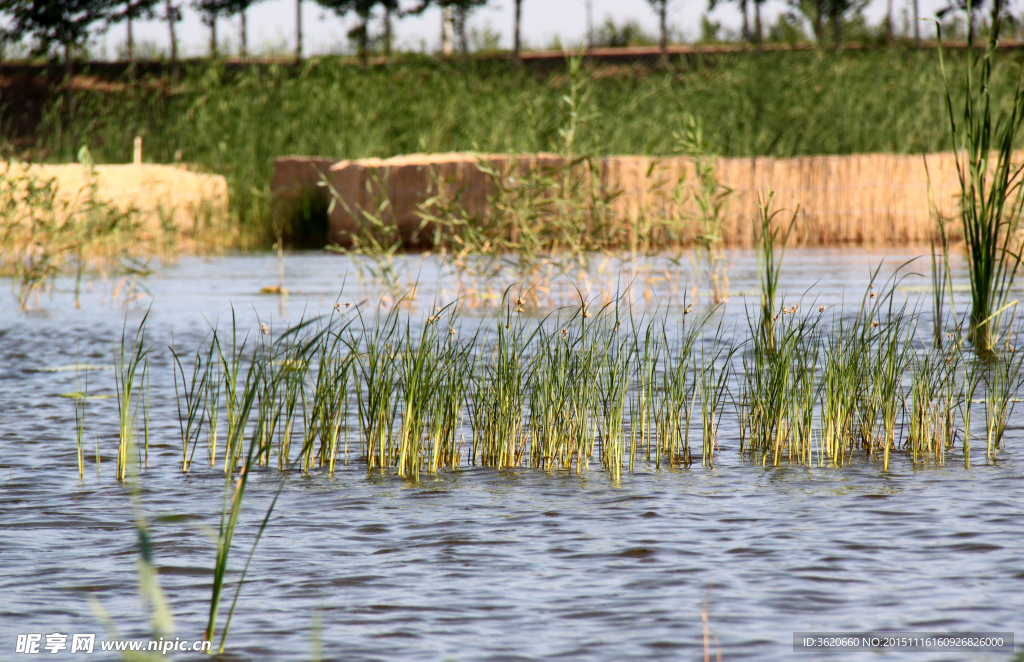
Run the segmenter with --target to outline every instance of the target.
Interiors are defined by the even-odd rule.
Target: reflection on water
[[[859,461],[841,470],[786,466],[765,470],[743,464],[737,456],[736,423],[724,421],[723,450],[715,469],[647,470],[627,474],[618,488],[597,468],[582,477],[529,470],[501,471],[471,467],[410,483],[391,475],[367,475],[361,464],[340,467],[333,478],[258,470],[252,479],[233,558],[237,570],[279,481],[287,484],[248,574],[229,642],[232,659],[306,660],[318,643],[326,660],[695,660],[703,657],[701,610],[710,585],[709,622],[726,659],[790,660],[793,630],[1015,630],[1024,615],[1024,550],[1019,543],[1024,487],[1016,420],[1000,463],[918,469],[897,461],[887,474],[875,463]],[[90,601],[94,597],[126,636],[144,636],[146,625],[136,589],[136,543],[128,494],[113,478],[118,433],[114,399],[89,401],[85,480],[77,479],[74,402],[59,395],[75,390],[74,370],[42,370],[81,364],[109,367],[126,313],[97,285],[75,311],[69,294],[58,293],[39,310],[20,314],[12,297],[0,302],[0,626],[0,658],[12,658],[16,633],[106,632]],[[205,623],[214,548],[206,533],[218,524],[224,485],[222,473],[201,469],[185,476],[175,470],[180,449],[167,344],[195,347],[213,322],[229,325],[232,305],[246,329],[259,317],[280,327],[345,302],[379,299],[380,287],[359,281],[351,264],[337,256],[291,255],[287,264],[288,302],[256,293],[277,278],[277,264],[271,256],[186,259],[150,280],[153,399],[150,460],[143,491],[162,577],[182,638],[197,638]],[[872,267],[886,256],[857,250],[793,250],[784,263],[785,301],[833,305],[860,301]],[[691,291],[688,263],[659,258],[644,268],[611,263],[581,284],[588,297],[631,283],[637,306],[679,305]],[[407,258],[403,283],[417,285],[413,315],[454,296],[459,284],[422,258]],[[733,297],[724,311],[727,323],[740,321],[744,305],[755,306],[757,281],[751,253],[730,254]],[[895,653],[886,659],[998,659],[989,654]],[[114,393],[110,369],[89,370],[90,394]],[[554,282],[545,294],[549,306],[571,301],[576,290]],[[908,276],[902,292],[915,303],[927,278]],[[478,287],[479,301],[497,298],[511,280]],[[128,325],[137,324],[146,310],[137,304],[128,311]],[[886,257],[885,275],[910,254]],[[484,307],[467,306],[466,316],[484,316]]]

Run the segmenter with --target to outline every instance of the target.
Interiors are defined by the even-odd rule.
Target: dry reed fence
[[[718,158],[713,161],[718,182],[732,191],[723,201],[721,239],[726,246],[751,246],[752,220],[756,217],[758,196],[768,189],[775,191],[779,206],[799,211],[791,241],[805,245],[855,245],[888,246],[928,242],[935,234],[935,212],[949,219],[957,214],[959,189],[953,153],[939,153],[924,155],[873,154],[787,158]],[[284,196],[329,194],[321,182],[329,183],[339,197],[330,214],[331,240],[344,244],[347,235],[359,229],[360,210],[372,210],[398,226],[407,244],[416,245],[414,234],[422,219],[422,203],[441,192],[472,217],[486,214],[496,186],[492,175],[481,170],[482,165],[513,179],[538,168],[558,169],[564,165],[562,157],[552,154],[510,156],[494,154],[451,153],[406,155],[385,159],[341,160],[312,157],[284,157],[275,162],[274,189]],[[694,197],[685,189],[694,185],[694,161],[689,157],[610,156],[601,158],[598,169],[603,190],[622,192],[611,204],[614,216],[627,226],[655,218],[678,220],[682,236],[693,239],[692,220],[698,212]],[[959,240],[959,229],[951,226],[952,239]],[[681,181],[684,195],[678,195]]]
[[[144,228],[153,231],[173,228],[185,235],[194,235],[197,221],[216,225],[227,218],[228,210],[228,184],[223,176],[191,172],[182,166],[146,164],[104,165],[86,166],[79,164],[36,164],[28,165],[0,162],[0,177],[41,183],[54,181],[57,191],[58,208],[71,215],[84,205],[99,202],[110,204],[124,212],[133,211]]]

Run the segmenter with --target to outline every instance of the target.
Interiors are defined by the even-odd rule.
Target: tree
[[[459,48],[463,55],[468,54],[468,40],[466,28],[469,16],[474,10],[487,4],[488,0],[435,0],[436,4],[441,7],[443,12],[450,11],[452,18],[453,29],[459,43]]]
[[[170,61],[173,63],[177,62],[178,56],[178,45],[175,27],[175,24],[182,20],[182,16],[181,7],[172,0],[164,0],[164,9],[161,18],[168,22],[170,51]]]
[[[521,58],[520,54],[521,48],[521,12],[522,0],[514,0],[514,37],[513,41],[514,61],[518,67],[521,63]]]
[[[763,42],[763,28],[761,16],[761,6],[765,0],[753,0],[754,6],[755,17],[754,40],[759,48]]]
[[[378,5],[386,11],[399,11],[399,0],[317,0],[318,4],[327,9],[331,10],[340,17],[344,16],[351,12],[356,14],[360,21],[359,25],[349,32],[349,36],[357,40],[359,55],[365,66],[368,62],[369,28],[369,21]]]
[[[868,0],[825,0],[830,23],[832,27],[834,46],[837,53],[842,49],[843,41],[843,25],[847,20],[849,15],[859,13],[866,5]]]
[[[749,27],[747,5],[748,7],[748,0],[735,0],[739,7],[742,17],[742,21],[741,36],[744,41],[751,41],[751,33]],[[708,11],[713,11],[721,3],[727,0],[709,0]]]
[[[37,43],[37,52],[48,52],[55,43],[63,48],[65,65],[66,107],[68,118],[73,117],[73,54],[75,49],[84,45],[93,34],[106,28],[117,13],[118,0],[0,0],[0,12],[9,18],[8,34],[17,37],[31,35]]]
[[[154,8],[159,0],[122,0],[116,4],[116,10],[112,18],[113,22],[125,21],[127,30],[127,59],[130,63],[134,61],[133,21],[140,19],[152,19],[155,13]]]
[[[225,17],[240,16],[240,53],[243,57],[248,55],[247,22],[247,12],[249,8],[261,0],[195,0],[193,4],[204,16],[204,20],[211,28],[211,54],[216,54],[216,19],[221,16]]]
[[[296,61],[301,63],[302,57],[302,0],[296,0]]]
[[[224,14],[228,16],[239,16],[240,22],[240,55],[244,57],[248,56],[247,10],[262,0],[222,0],[224,7]]]
[[[825,42],[825,21],[828,14],[828,0],[791,0],[790,4],[806,18],[810,24],[816,43],[820,46]]]
[[[668,40],[667,13],[669,0],[647,0],[658,15],[660,35],[659,43],[661,62],[663,66],[668,66]]]
[[[18,37],[30,35],[37,41],[37,51],[46,52],[55,44],[63,47],[66,61],[71,61],[72,50],[85,44],[89,37],[107,27],[117,16],[118,5],[124,3],[117,0],[0,0],[0,13],[8,16],[10,22],[5,36]]]
[[[210,28],[210,58],[218,56],[217,19],[226,13],[224,0],[192,0],[192,6],[202,15],[202,22]]]

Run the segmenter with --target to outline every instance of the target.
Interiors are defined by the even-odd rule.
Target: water
[[[231,564],[238,571],[279,481],[287,481],[269,526],[254,557],[231,630],[225,660],[309,660],[317,647],[326,660],[701,660],[704,654],[702,614],[706,600],[712,659],[788,660],[823,656],[792,651],[792,631],[895,630],[1020,630],[1024,613],[1024,548],[1020,545],[1024,480],[1016,416],[1000,461],[963,468],[957,452],[944,467],[915,468],[898,459],[886,474],[878,463],[858,461],[846,469],[756,468],[740,461],[731,409],[723,423],[723,449],[715,469],[640,470],[613,486],[595,462],[584,477],[524,469],[502,471],[472,467],[411,483],[397,477],[368,476],[361,464],[340,467],[333,478],[258,470],[251,479]],[[180,450],[167,344],[193,348],[214,320],[229,324],[232,303],[247,330],[258,316],[278,328],[341,301],[378,300],[377,286],[359,281],[346,257],[292,254],[287,263],[288,306],[257,291],[277,281],[277,263],[267,256],[183,260],[147,281],[152,296],[128,309],[110,301],[110,286],[95,284],[78,311],[66,291],[41,300],[39,309],[21,314],[11,296],[0,300],[0,657],[12,659],[18,633],[108,633],[99,612],[106,612],[122,636],[147,638],[147,623],[137,586],[137,548],[131,500],[114,478],[117,423],[114,399],[89,401],[85,479],[77,478],[74,402],[59,395],[75,389],[75,371],[38,371],[78,363],[109,365],[124,323],[132,330],[151,301],[153,425],[142,499],[163,584],[182,639],[199,639],[205,626],[215,546],[207,534],[219,524],[225,478],[217,470],[176,471]],[[856,250],[805,250],[787,252],[783,283],[807,305],[857,303],[881,254]],[[412,259],[406,278],[419,277],[418,311],[450,295],[453,287],[430,263]],[[689,267],[657,260],[651,303],[687,291],[672,283]],[[733,293],[757,290],[752,255],[730,254]],[[1007,653],[904,653],[886,653],[886,660],[1006,660]],[[90,394],[110,394],[115,389],[111,370],[89,371]],[[733,296],[725,316],[734,322],[755,299]],[[909,277],[904,292],[914,301],[926,279]],[[876,659],[876,653],[844,653],[832,659]],[[906,256],[885,256],[885,275]],[[92,456],[97,443],[102,454],[99,476]],[[234,592],[228,585],[221,623]]]

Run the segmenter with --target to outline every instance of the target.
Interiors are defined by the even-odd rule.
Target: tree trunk
[[[368,15],[364,15],[360,17],[361,19],[361,24],[359,33],[358,44],[359,56],[364,69],[368,69],[369,62],[368,59],[368,39],[369,17]]]
[[[210,14],[208,18],[208,23],[211,31],[210,36],[210,58],[216,58],[218,54],[217,33],[216,17],[214,14]]]
[[[748,43],[750,40],[750,32],[748,20],[747,4],[747,0],[740,0],[740,8],[742,15],[742,39]]]
[[[521,23],[521,10],[522,0],[515,0],[514,7],[514,25],[513,54],[514,62],[518,67],[521,63],[521,43],[520,39]]]
[[[134,62],[134,51],[133,28],[132,14],[131,13],[132,9],[130,4],[129,4],[126,15],[127,39],[127,59],[129,63]]]
[[[842,0],[830,0],[830,15],[832,27],[835,52],[840,53],[842,46],[842,18],[839,3]]]
[[[755,41],[759,48],[763,42],[763,33],[761,15],[761,8],[762,0],[754,0],[755,22]]]
[[[301,62],[302,58],[302,43],[303,39],[302,30],[302,0],[296,0],[296,60]]]
[[[820,48],[824,44],[825,32],[824,24],[827,11],[827,0],[817,0],[817,9],[813,28],[817,44]]]
[[[893,19],[892,15],[893,9],[893,0],[888,0],[887,4],[886,25],[885,23],[886,35],[886,43],[891,46],[894,40]]]
[[[244,58],[248,56],[247,41],[247,21],[246,10],[243,9],[240,13],[240,55]]]
[[[384,22],[384,52],[386,57],[390,58],[392,48],[393,36],[392,9],[389,7],[385,7]]]
[[[662,66],[667,68],[669,63],[668,52],[668,39],[667,14],[668,0],[661,0],[659,11],[660,43],[660,56]]]
[[[455,14],[455,29],[459,50],[463,57],[468,56],[469,49],[467,32],[466,28],[468,19],[468,9],[464,7],[457,7]]]
[[[586,22],[586,30],[587,48],[591,50],[594,46],[593,17],[593,0],[585,0]]]
[[[914,31],[914,38],[919,45],[920,41],[919,9],[919,0],[914,0],[913,3]]]
[[[172,4],[172,0],[165,0],[165,13],[168,23],[170,42],[170,59],[172,63],[177,62],[177,41],[175,27],[176,9]]]
[[[450,6],[446,6],[442,8],[441,53],[443,57],[448,58],[454,53],[454,9]]]

